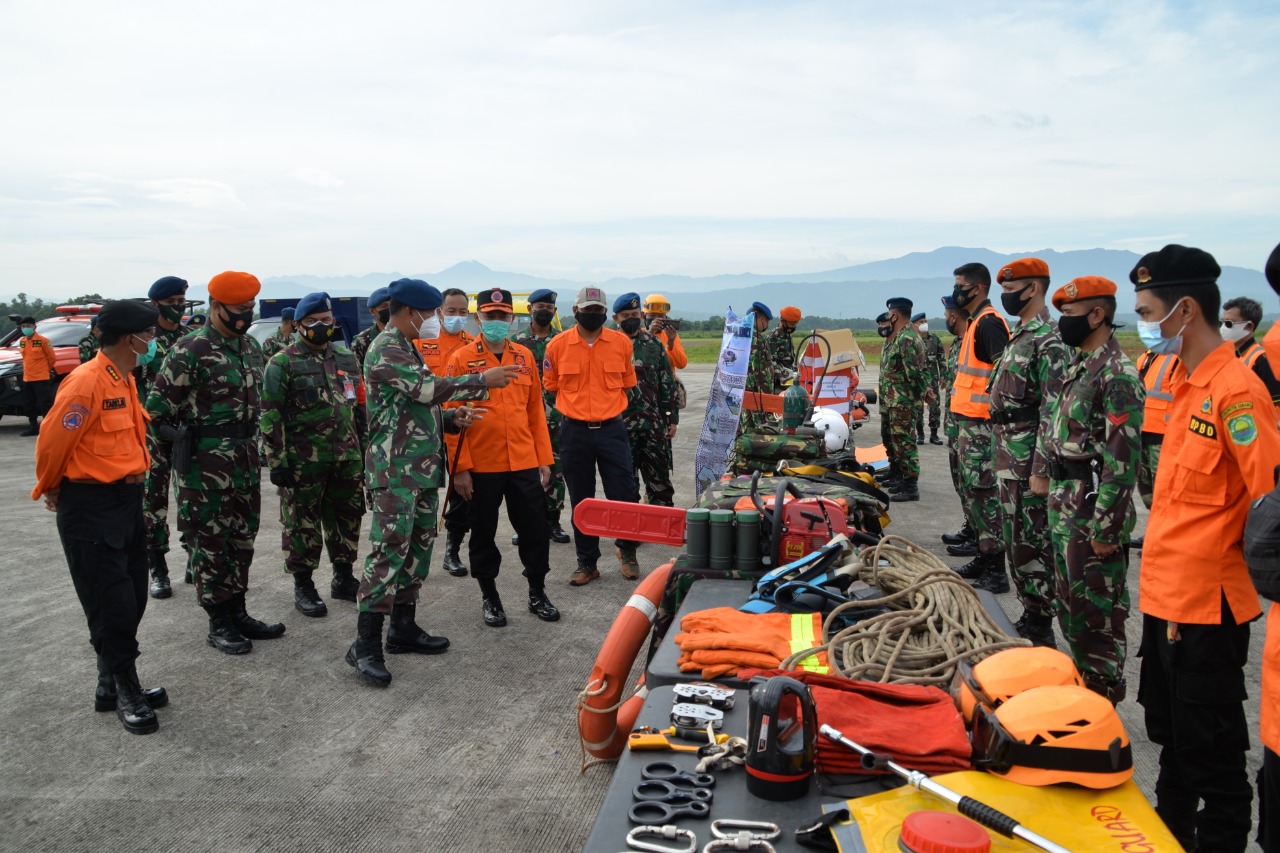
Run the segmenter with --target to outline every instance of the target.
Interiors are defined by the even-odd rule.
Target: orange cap
[[[1014,261],[1002,268],[997,277],[997,282],[1000,283],[1031,278],[1049,278],[1049,269],[1046,262],[1037,258],[1022,258]]]
[[[787,306],[782,308],[779,314],[780,319],[791,324],[796,324],[801,320],[802,316],[801,310],[793,306]]]
[[[1102,276],[1084,276],[1072,280],[1055,291],[1052,297],[1052,304],[1059,310],[1066,304],[1089,299],[1105,297],[1115,297],[1117,292],[1117,285],[1112,281]]]
[[[261,289],[261,283],[257,277],[246,272],[226,271],[213,277],[208,284],[208,291],[211,298],[223,304],[236,305],[250,301],[256,298]]]

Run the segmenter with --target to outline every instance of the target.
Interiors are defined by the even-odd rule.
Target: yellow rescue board
[[[1065,785],[1034,787],[1017,784],[980,771],[964,771],[932,777],[939,784],[1002,811],[1032,831],[1076,853],[1179,853],[1183,851],[1138,787],[1131,780],[1111,789],[1097,790]],[[908,815],[919,810],[957,811],[950,803],[907,786],[891,791],[846,802],[864,846],[841,844],[841,853],[888,853],[900,851],[898,841],[901,824]],[[1036,849],[1026,843],[988,831],[992,839],[991,850],[1021,853]],[[837,838],[848,838],[837,829]]]

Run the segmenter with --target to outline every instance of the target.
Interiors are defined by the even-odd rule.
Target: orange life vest
[[[989,304],[972,318],[964,335],[956,364],[956,373],[949,407],[954,414],[975,419],[990,420],[990,403],[989,386],[994,364],[978,360],[974,346],[976,331],[980,321],[987,315],[996,317],[1008,329],[1007,321]]]
[[[1246,348],[1243,352],[1239,352],[1238,356],[1245,366],[1252,370],[1259,358],[1266,354],[1261,344],[1254,339]]]
[[[1175,388],[1180,382],[1177,369],[1180,365],[1180,358],[1175,354],[1155,354],[1147,350],[1140,356],[1136,366],[1143,381],[1146,391],[1142,431],[1149,434],[1164,435],[1167,429]]]

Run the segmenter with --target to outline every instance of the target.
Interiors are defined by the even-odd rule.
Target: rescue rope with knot
[[[857,577],[884,592],[884,597],[840,604],[827,616],[823,628],[824,645],[793,654],[782,662],[781,669],[791,669],[806,657],[826,650],[833,673],[849,678],[886,683],[949,686],[960,660],[981,659],[1006,648],[1031,646],[1027,640],[1007,635],[991,618],[968,583],[932,553],[901,537],[887,535],[877,546],[864,549],[849,560],[859,564]],[[841,615],[862,608],[888,607],[890,611],[865,618],[844,629]]]

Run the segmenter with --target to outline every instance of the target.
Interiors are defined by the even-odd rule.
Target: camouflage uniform
[[[932,434],[936,435],[941,425],[941,414],[943,402],[942,390],[947,372],[947,354],[939,336],[931,331],[920,336],[924,345],[925,363],[929,378],[928,388],[934,391],[934,398],[927,403],[929,428]],[[917,408],[915,422],[916,436],[924,436],[926,403]]]
[[[359,332],[353,338],[351,344],[351,350],[355,356],[362,374],[365,366],[368,351],[374,339],[379,335],[381,330],[374,324]]]
[[[146,401],[154,427],[186,425],[195,431],[190,468],[185,474],[178,472],[178,524],[190,553],[200,604],[207,606],[224,605],[247,592],[247,580],[259,524],[260,500],[258,434],[257,428],[263,360],[261,347],[250,335],[226,338],[210,325],[175,341],[160,367]]]
[[[673,461],[670,442],[664,434],[668,424],[677,424],[679,419],[674,376],[665,346],[648,331],[641,328],[633,338],[633,359],[638,383],[628,390],[628,406],[623,415],[629,438],[634,469],[644,483],[648,504],[673,506],[674,490],[670,475]]]
[[[765,335],[757,333],[752,329],[753,337],[744,391],[768,395],[773,393],[774,374],[772,352]],[[738,434],[761,431],[776,424],[772,415],[757,408],[750,408],[744,398],[738,430]]]
[[[880,401],[883,439],[892,465],[905,480],[916,480],[919,476],[919,457],[913,430],[916,411],[922,398],[928,389],[929,375],[925,367],[924,346],[919,335],[910,324],[906,324],[887,344],[882,354],[880,380]]]
[[[264,358],[269,359],[296,340],[296,336],[292,334],[285,334],[282,329],[278,329],[262,343],[262,349]]]
[[[779,324],[767,332],[763,341],[768,347],[772,358],[774,379],[773,390],[779,390],[784,386],[784,381],[790,378],[796,370],[796,361],[792,335]]]
[[[957,421],[948,404],[945,410],[944,429],[947,441],[949,464],[952,482],[957,495],[961,495],[961,467],[956,440],[959,432]],[[953,339],[946,355],[945,370],[942,381],[947,389],[947,399],[950,400],[962,338],[957,335]],[[971,526],[969,505],[962,501],[962,506],[967,523]]]
[[[559,442],[561,425],[563,416],[555,407],[555,394],[544,388],[543,395],[553,455],[550,478],[547,488],[546,506],[549,523],[553,527],[558,526],[563,511],[566,488],[560,456]],[[529,349],[533,356],[541,379],[547,345],[558,332],[554,329],[550,329],[546,337],[539,338],[534,335],[531,327],[527,327],[511,337],[512,341]]]
[[[349,569],[355,561],[364,506],[362,490],[363,466],[355,421],[358,368],[354,353],[335,342],[318,351],[299,339],[271,357],[266,366],[263,386],[261,428],[269,468],[292,470],[297,486],[279,489],[283,549],[287,554],[285,568],[288,573],[311,572],[318,568],[323,539],[331,564]]]
[[[1048,425],[1054,403],[1060,392],[1069,355],[1046,308],[1026,322],[1018,321],[1011,331],[1010,340],[994,369],[990,383],[991,419],[1004,546],[1015,590],[1026,614],[1038,617],[1053,616],[1053,592],[1046,498],[1033,494],[1029,482],[1031,476],[1049,476],[1043,452],[1044,428]]]
[[[1113,336],[1095,352],[1079,353],[1068,371],[1043,442],[1051,479],[1048,509],[1054,565],[1055,603],[1059,624],[1072,657],[1089,686],[1116,702],[1124,697],[1125,623],[1130,603],[1126,582],[1128,558],[1126,546],[1134,521],[1132,499],[1139,454],[1145,392],[1133,365]],[[1104,559],[1095,556],[1090,541],[1121,546],[1113,556]]]
[[[82,338],[79,343],[79,362],[83,364],[93,359],[100,348],[100,340],[90,332]],[[163,331],[157,327],[157,332]]]
[[[488,395],[481,375],[439,378],[426,369],[417,347],[391,325],[372,342],[367,354],[365,377],[370,434],[366,458],[366,481],[371,493],[372,512],[371,551],[366,559],[356,607],[362,612],[390,614],[394,603],[416,605],[417,593],[428,573],[437,524],[438,491],[443,482],[440,427],[452,424],[452,413],[445,413],[443,425],[439,404],[447,400],[484,400]]]
[[[147,534],[147,546],[149,550],[165,553],[169,551],[170,530],[167,520],[172,469],[171,458],[172,442],[160,437],[154,425],[149,425],[147,432],[147,443],[151,461],[147,478],[144,502],[144,518]],[[138,381],[140,397],[145,399],[155,380],[165,358],[176,342],[186,337],[188,331],[181,326],[168,331],[157,324],[156,329],[157,354],[148,365],[135,371],[135,377]]]

